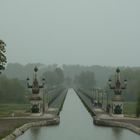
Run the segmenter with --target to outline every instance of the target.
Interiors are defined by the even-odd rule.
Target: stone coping
[[[135,125],[134,125],[128,122],[130,121],[134,120],[135,122],[136,120],[140,121],[140,119],[135,118],[123,117],[118,117],[116,118],[114,117],[110,114],[108,114],[101,108],[92,107],[92,108],[86,105],[88,104],[84,101],[84,100],[83,98],[82,100],[88,109],[91,113],[93,117],[94,121],[93,119],[95,125],[103,126],[118,127],[125,128],[130,130],[140,135],[140,128]],[[75,89],[76,92],[79,96],[78,92],[81,93]],[[129,121],[127,122],[124,121],[127,120]],[[119,120],[120,118],[121,120],[121,121]]]
[[[95,125],[106,126],[115,127],[119,127],[128,129],[140,135],[140,127],[137,126],[131,123],[129,123],[129,121],[140,121],[140,119],[138,118],[121,117],[116,117],[111,115],[113,114],[108,114],[101,112],[103,113],[98,113],[100,112],[95,109],[93,109],[95,114],[97,115],[93,116],[94,122]],[[127,120],[128,122],[124,122]]]
[[[104,118],[100,118],[96,116],[92,117],[94,118],[94,124],[96,125],[103,126],[118,127],[125,128],[134,132],[135,132],[135,133],[140,135],[140,128],[130,123],[123,122],[119,122],[119,119],[117,122],[117,119],[112,120],[114,119],[111,118],[113,117],[109,118],[104,119],[106,118],[102,119]]]
[[[26,119],[24,120],[29,119],[51,119],[57,116],[53,114],[48,114],[40,115],[36,114],[38,115],[34,115],[23,117],[0,117],[0,120],[4,120],[8,119],[6,120],[17,119]]]
[[[52,125],[56,125],[60,123],[60,117],[58,116],[53,118],[47,119],[46,119],[39,121],[29,123],[25,124],[22,126],[16,129],[9,135],[2,139],[3,140],[14,140],[21,135],[25,133],[24,132],[28,130],[29,128],[34,127],[38,127]],[[39,117],[38,119],[40,119]]]

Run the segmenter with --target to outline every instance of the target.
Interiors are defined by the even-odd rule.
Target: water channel
[[[140,138],[140,136],[128,130],[119,128],[103,127],[99,127],[94,125],[93,123],[93,119],[85,108],[80,100],[76,94],[73,89],[69,89],[60,117],[60,124],[57,126],[46,127],[36,128],[31,128],[23,135],[16,139],[19,140],[94,140],[104,140],[102,139],[111,140],[139,140]]]

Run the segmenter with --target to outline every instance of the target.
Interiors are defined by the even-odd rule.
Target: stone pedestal
[[[121,95],[115,95],[112,99],[112,116],[117,117],[124,117],[123,110],[124,106],[123,108],[124,101]]]
[[[31,107],[31,112],[34,114],[41,114],[42,116],[43,110],[43,102],[41,97],[37,95],[33,95],[30,99]]]

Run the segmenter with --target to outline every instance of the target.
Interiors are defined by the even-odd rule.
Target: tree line
[[[94,72],[88,71],[84,71],[86,72],[81,72],[79,75],[75,76],[74,83],[75,85],[76,83],[76,86],[87,89],[93,89],[94,88],[96,83],[95,78]]]
[[[64,74],[62,69],[60,68],[55,68],[55,69],[51,71],[52,70],[49,70],[44,73],[43,72],[43,76],[46,80],[46,83],[47,87],[53,87],[61,85],[64,83]]]
[[[75,85],[79,87],[86,88],[90,89],[95,87],[95,85],[101,87],[105,86],[105,85],[108,80],[109,76],[113,74],[115,70],[115,68],[111,67],[95,66],[91,66],[69,65],[64,65],[63,64],[62,69],[57,67],[57,64],[46,66],[42,64],[38,63],[37,65],[41,68],[42,66],[40,75],[44,76],[47,82],[48,87],[52,87],[64,84],[64,82],[68,85]],[[5,74],[6,75],[11,78],[13,78],[14,79],[10,79],[5,76],[2,76],[0,80],[0,88],[1,102],[7,101],[8,102],[12,102],[23,101],[25,100],[24,96],[26,91],[24,86],[20,83],[20,81],[22,76],[22,81],[27,75],[26,69],[31,75],[31,67],[35,64],[30,64],[26,65],[26,67],[20,64],[8,64]],[[140,92],[139,83],[140,85],[140,67],[134,68],[127,68],[123,67],[120,69],[123,69],[122,73],[124,77],[128,78],[128,87],[124,95],[127,100],[137,100],[137,112],[139,112]],[[6,44],[1,40],[0,41],[0,69],[3,70],[7,61],[5,54],[5,48]]]
[[[27,102],[26,95],[27,94],[24,86],[22,86],[21,82],[17,79],[9,79],[5,76],[1,76],[0,79],[0,103],[25,103]]]

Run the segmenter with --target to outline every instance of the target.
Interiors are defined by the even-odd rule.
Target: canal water
[[[140,140],[140,136],[128,130],[119,128],[104,127],[100,127],[96,126],[93,124],[93,120],[92,118],[85,108],[73,89],[69,89],[67,96],[67,97],[64,104],[63,109],[60,116],[60,124],[57,126],[46,127],[36,128],[31,128],[23,135],[16,139],[19,140],[104,140],[102,139],[111,140]]]

